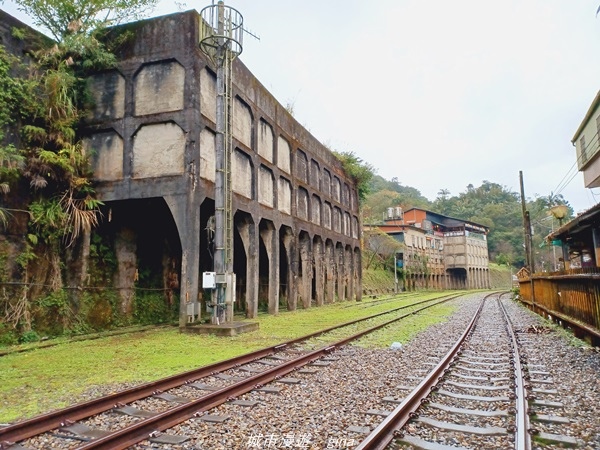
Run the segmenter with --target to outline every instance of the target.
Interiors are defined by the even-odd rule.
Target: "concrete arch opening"
[[[135,312],[138,316],[151,315],[163,315],[165,320],[176,314],[179,308],[179,293],[181,273],[182,249],[178,231],[172,214],[164,198],[156,198],[107,202],[103,209],[105,219],[93,233],[92,242],[98,248],[102,247],[113,249],[116,263],[115,278],[119,300],[119,312],[130,317]],[[150,303],[155,311],[149,310]],[[155,296],[162,296],[161,301]]]
[[[241,211],[237,211],[234,217],[234,252],[233,254],[234,270],[236,277],[236,305],[239,311],[245,311],[246,317],[253,318],[257,316],[258,312],[258,289],[259,279],[258,275],[259,257],[259,246],[256,225],[251,215]]]
[[[466,269],[458,268],[454,269],[448,269],[447,271],[449,275],[449,282],[450,284],[449,289],[467,289],[467,273]]]

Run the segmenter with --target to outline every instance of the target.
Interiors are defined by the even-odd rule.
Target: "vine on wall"
[[[91,73],[116,66],[116,59],[108,46],[100,39],[111,20],[99,21],[95,15],[106,7],[117,13],[132,12],[131,5],[153,4],[147,0],[128,2],[100,1],[76,1],[44,2],[45,9],[41,9],[39,2],[27,0],[18,3],[23,11],[31,13],[35,23],[48,28],[56,40],[41,39],[38,33],[30,29],[13,29],[12,36],[27,43],[28,52],[22,60],[0,45],[0,226],[5,237],[0,243],[0,259],[5,273],[11,273],[11,279],[3,280],[3,288],[0,298],[0,331],[25,336],[33,334],[36,327],[54,334],[82,327],[80,309],[65,292],[64,283],[68,253],[80,244],[82,235],[88,235],[98,224],[101,202],[96,198],[91,179],[92,173],[88,158],[83,149],[79,131],[88,112],[91,96],[87,93],[86,80]],[[79,11],[80,16],[75,17],[73,11]],[[120,45],[119,40],[108,45]],[[78,8],[70,8],[76,3]]]

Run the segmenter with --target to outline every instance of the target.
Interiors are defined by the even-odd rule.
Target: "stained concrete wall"
[[[184,93],[185,69],[176,61],[162,61],[143,66],[134,78],[134,92],[135,110],[134,114],[137,116],[181,110],[184,106]]]
[[[233,137],[248,147],[252,147],[252,138],[253,118],[249,107],[240,98],[236,97],[233,103],[233,112],[232,123]]]
[[[120,119],[124,117],[125,109],[125,79],[118,71],[113,70],[102,74],[92,75],[88,80],[88,89],[92,96],[93,103],[90,114],[92,120]]]
[[[259,124],[258,137],[258,154],[262,157],[267,161],[273,164],[274,158],[273,159],[274,154],[274,140],[273,131],[270,125],[264,120],[260,120]]]
[[[181,324],[185,323],[187,304],[198,298],[200,269],[213,257],[201,244],[214,212],[214,192],[216,149],[216,69],[198,47],[200,17],[195,10],[130,24],[114,30],[114,35],[124,29],[131,32],[129,41],[119,49],[117,70],[95,75],[90,81],[95,90],[95,108],[89,119],[88,147],[92,154],[100,198],[106,202],[163,197],[173,216],[181,244]],[[250,318],[256,316],[260,292],[266,292],[269,311],[276,314],[282,294],[289,309],[330,302],[336,299],[361,298],[361,284],[358,201],[355,185],[344,171],[341,162],[290,115],[238,59],[233,62],[232,180],[236,238],[242,244],[234,248],[234,266],[242,287],[243,307]],[[269,287],[258,290],[258,279],[268,279]]]
[[[184,171],[184,155],[186,143],[185,135],[182,129],[177,125],[173,123],[160,123],[158,124],[150,124],[142,126],[135,135],[133,139],[133,161],[132,176],[135,178],[152,178],[182,174]]]
[[[278,203],[278,210],[281,212],[289,215],[292,211],[291,207],[292,199],[292,190],[290,181],[282,177],[279,179],[278,190],[278,197],[277,195]]]
[[[83,139],[83,143],[85,152],[89,157],[94,168],[94,175],[96,179],[104,181],[115,181],[123,178],[123,166],[124,150],[123,139],[113,129],[105,132],[96,133],[89,137]]]
[[[232,181],[233,191],[249,199],[252,199],[253,169],[250,157],[245,153],[237,149],[233,153],[231,173],[232,171]]]
[[[214,183],[215,179],[216,159],[216,136],[214,132],[207,128],[204,128],[200,133],[200,147],[201,151],[199,152],[200,176],[205,179]]]
[[[291,150],[289,142],[280,135],[278,139],[277,154],[277,166],[284,172],[288,174],[291,173]]]
[[[270,207],[274,207],[274,180],[272,171],[268,168],[264,166],[261,166],[259,171],[258,184],[258,201],[262,204]]]
[[[212,123],[216,123],[216,99],[217,95],[216,80],[216,75],[208,68],[203,68],[205,69],[200,71],[200,84],[201,88],[200,93],[200,108],[202,112]]]

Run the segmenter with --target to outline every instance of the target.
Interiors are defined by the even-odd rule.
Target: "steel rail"
[[[524,381],[524,373],[519,351],[518,347],[518,343],[511,321],[505,308],[498,297],[498,302],[505,318],[507,326],[507,331],[511,339],[513,349],[515,382],[516,410],[515,450],[531,450],[532,446],[530,431],[530,423],[528,407],[528,396],[527,387]]]
[[[411,393],[353,450],[383,450],[393,439],[397,431],[401,429],[416,412],[423,401],[440,380],[455,358],[464,342],[472,331],[481,313],[485,301],[492,295],[499,295],[496,293],[492,293],[484,297],[468,325],[462,334],[452,347],[442,359]]]
[[[124,449],[151,437],[157,433],[181,423],[205,411],[220,405],[234,398],[275,380],[331,352],[335,349],[400,320],[424,310],[448,301],[457,297],[451,297],[421,308],[375,326],[369,328],[322,348],[313,351],[238,382],[185,404],[167,410],[159,414],[136,423],[103,437],[94,440],[78,448],[78,450],[117,450]]]
[[[0,442],[18,442],[62,426],[69,422],[75,422],[109,410],[120,404],[126,404],[152,395],[158,391],[165,391],[192,381],[223,371],[272,355],[290,345],[296,344],[335,330],[414,306],[413,305],[431,301],[430,299],[417,303],[403,306],[317,331],[289,341],[232,358],[168,377],[139,385],[113,394],[88,401],[55,411],[44,414],[0,428]],[[436,303],[412,312],[394,320],[398,320],[426,308],[456,298],[462,294],[448,296]]]
[[[215,372],[226,370],[274,353],[277,346],[239,356],[223,362],[216,363],[197,369],[133,387],[126,390],[74,405],[60,410],[54,411],[19,422],[0,429],[0,441],[17,442],[64,425],[69,422],[75,422],[109,410],[119,404],[126,404],[152,395],[158,391],[164,391],[184,384],[189,381],[208,376]]]

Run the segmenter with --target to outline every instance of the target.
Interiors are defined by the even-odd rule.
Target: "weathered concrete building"
[[[446,287],[453,289],[465,288],[470,289],[490,288],[488,263],[489,259],[487,241],[488,228],[482,225],[473,222],[450,217],[418,208],[412,208],[404,212],[404,220],[407,224],[417,226],[425,230],[431,237],[429,242],[434,242],[436,237],[443,238],[443,260],[447,276]]]
[[[179,286],[181,318],[188,314],[188,306],[202,296],[201,279],[202,272],[213,270],[212,252],[215,174],[216,75],[213,67],[199,47],[200,15],[194,10],[130,24],[117,30],[131,33],[130,39],[117,51],[119,62],[117,69],[96,74],[90,81],[95,100],[86,141],[92,160],[99,198],[106,203],[104,231],[114,233],[119,267],[117,284],[125,296],[150,260],[162,268],[164,283]],[[246,311],[248,317],[255,317],[261,303],[270,313],[277,313],[281,301],[291,309],[362,296],[357,188],[344,171],[339,160],[288,113],[238,59],[233,63],[233,142],[232,171],[234,225],[234,271],[237,277],[237,309]]]
[[[382,225],[376,225],[379,229],[404,244],[404,249],[399,260],[407,275],[405,282],[408,288],[467,289],[489,288],[490,284],[489,278],[487,238],[488,229],[476,223],[446,216],[419,208],[413,208],[393,216],[389,215]]]

